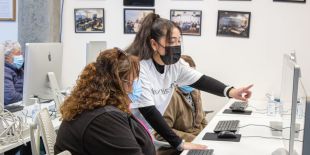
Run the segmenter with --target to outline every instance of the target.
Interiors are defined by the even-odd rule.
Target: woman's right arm
[[[167,141],[169,142],[169,144],[175,148],[176,148],[182,143],[182,139],[175,134],[174,132],[168,125],[160,113],[155,106],[149,106],[140,108],[139,109],[140,112],[148,122],[157,133]]]

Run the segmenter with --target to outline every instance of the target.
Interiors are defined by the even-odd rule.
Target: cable
[[[250,105],[247,107],[252,107],[253,108],[257,111],[266,111],[268,109],[260,109],[255,107],[255,106]]]
[[[287,129],[291,127],[286,127],[279,129],[271,127],[267,125],[263,125],[253,124],[248,124],[243,126],[238,127],[239,129],[242,128],[250,126],[256,126],[267,127],[273,130],[274,131],[284,131],[282,130]]]
[[[22,111],[21,113],[26,117],[31,118],[32,118],[32,117],[28,115],[28,110],[26,110],[26,114]]]
[[[14,142],[18,142],[20,139],[25,145],[25,142],[22,136],[23,126],[22,118],[17,116],[5,109],[4,110],[1,114],[0,112],[0,122],[3,123],[2,125],[4,129],[1,131],[0,136],[0,142],[1,144],[5,144]]]
[[[258,136],[243,136],[241,137],[248,138],[259,138],[272,139],[286,140],[291,140],[286,138],[270,137]],[[293,141],[304,142],[301,140],[295,140]]]
[[[267,112],[259,112],[253,111],[253,113],[263,114],[267,114]]]

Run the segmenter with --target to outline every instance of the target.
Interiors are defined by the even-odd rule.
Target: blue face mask
[[[133,83],[133,87],[132,85],[133,89],[132,92],[128,94],[129,97],[133,103],[135,103],[141,95],[142,93],[142,88],[141,81],[139,80],[134,80]]]
[[[13,63],[19,70],[21,68],[24,62],[23,55],[18,55],[20,56],[13,56]]]
[[[193,90],[193,88],[189,86],[182,86],[178,88],[184,93],[188,94],[192,92]]]

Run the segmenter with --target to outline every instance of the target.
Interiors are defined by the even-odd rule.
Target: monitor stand
[[[269,123],[271,128],[273,128],[273,129],[271,129],[272,136],[282,136],[283,123],[280,121],[270,121]],[[276,129],[279,131],[273,130],[274,129]]]
[[[278,149],[272,152],[272,155],[289,155],[289,153],[287,149],[283,148],[278,148]],[[294,150],[292,155],[297,155],[299,154],[295,151],[297,150]]]

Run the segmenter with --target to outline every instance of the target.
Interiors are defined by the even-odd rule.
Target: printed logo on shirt
[[[152,88],[151,88],[153,95],[164,94],[169,94],[169,93],[171,89],[172,88],[168,88],[158,89],[157,90]]]

